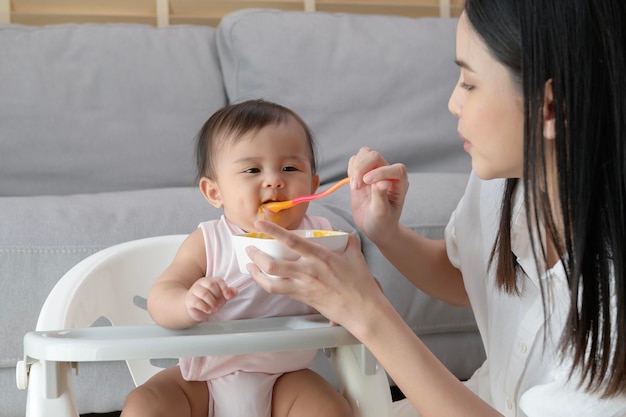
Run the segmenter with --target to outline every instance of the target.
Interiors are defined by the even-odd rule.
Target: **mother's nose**
[[[448,103],[448,108],[451,113],[456,117],[460,117],[462,108],[461,95],[458,86],[455,86],[450,96]]]

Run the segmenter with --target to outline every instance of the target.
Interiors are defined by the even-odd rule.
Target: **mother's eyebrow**
[[[454,61],[456,65],[467,70],[471,72],[475,72],[472,68],[468,63],[464,61],[459,59],[455,59]]]

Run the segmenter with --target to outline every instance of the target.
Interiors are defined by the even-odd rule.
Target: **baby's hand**
[[[204,277],[197,280],[188,291],[185,298],[185,303],[187,312],[192,319],[199,322],[206,321],[210,315],[217,311],[223,306],[225,302],[233,298],[237,293],[237,289],[229,287],[223,279],[212,277]]]

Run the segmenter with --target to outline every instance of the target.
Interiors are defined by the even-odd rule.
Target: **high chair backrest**
[[[145,308],[146,298],[151,285],[172,261],[186,235],[167,235],[136,240],[116,245],[98,252],[84,259],[67,272],[52,290],[41,309],[37,325],[37,331],[64,329],[90,326],[104,318],[114,325],[142,325],[154,323]],[[144,382],[162,368],[151,365],[149,360],[126,361],[136,386]]]

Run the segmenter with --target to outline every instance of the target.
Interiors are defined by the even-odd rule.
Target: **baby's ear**
[[[199,184],[199,188],[202,194],[209,203],[213,206],[217,208],[223,207],[223,203],[219,187],[216,181],[207,177],[201,177]]]
[[[311,193],[315,193],[315,192],[318,188],[320,183],[320,179],[318,174],[313,174],[312,178]]]
[[[554,140],[556,136],[555,117],[553,93],[552,79],[549,79],[545,84],[544,94],[543,117],[543,137],[549,140]]]

